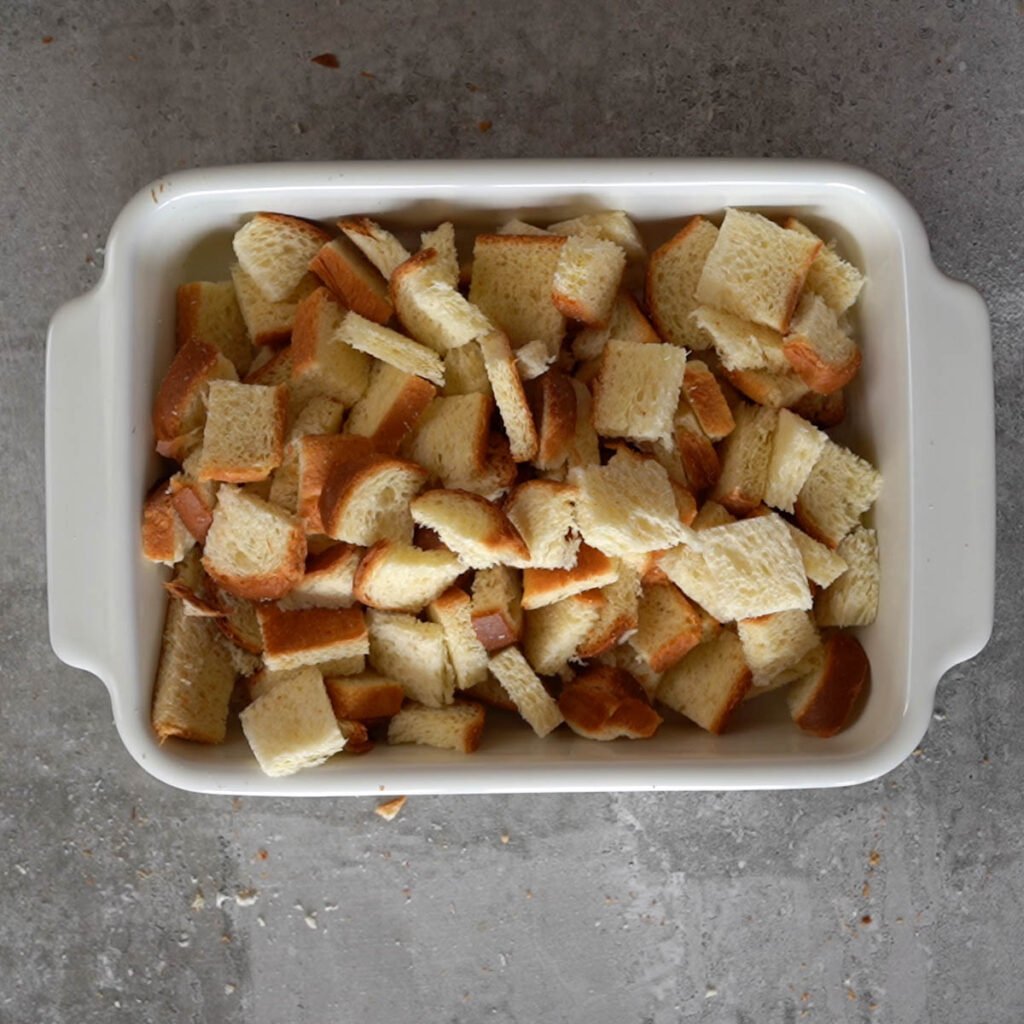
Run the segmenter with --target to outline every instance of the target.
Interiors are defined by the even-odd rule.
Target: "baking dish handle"
[[[47,344],[45,415],[47,574],[50,639],[55,653],[64,663],[90,671],[104,679],[110,678],[104,652],[110,650],[110,607],[106,586],[108,508],[107,411],[102,399],[101,286],[61,307],[50,322]]]
[[[945,670],[978,654],[986,646],[993,627],[995,563],[995,442],[992,358],[989,318],[983,298],[972,288],[931,269],[917,293],[921,298],[915,314],[914,333],[924,341],[914,364],[913,414],[915,463],[913,477],[917,601],[927,603],[928,615],[915,615],[914,648],[934,672],[935,686]]]

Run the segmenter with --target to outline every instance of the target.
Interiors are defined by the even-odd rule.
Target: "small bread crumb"
[[[379,804],[375,809],[376,814],[389,822],[395,819],[406,803],[407,796],[400,796]]]

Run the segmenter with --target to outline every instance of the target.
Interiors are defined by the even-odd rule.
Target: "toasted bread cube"
[[[240,266],[253,279],[266,300],[273,302],[281,302],[293,294],[305,275],[309,265],[323,245],[330,241],[330,235],[318,226],[296,218],[274,213],[260,213],[249,220],[234,236],[233,247]]]
[[[861,362],[861,351],[839,324],[835,314],[819,296],[809,292],[801,298],[784,344],[784,354],[793,369],[810,389],[820,394],[830,394],[844,387],[855,377]]]
[[[375,544],[361,561],[354,580],[354,593],[358,600],[367,606],[383,610],[418,613],[447,590],[464,571],[464,567],[455,554],[446,549],[422,550],[407,543],[383,540]]]
[[[484,682],[488,676],[488,653],[476,634],[473,624],[471,598],[463,589],[453,586],[428,605],[426,611],[428,618],[442,627],[458,690],[466,690]]]
[[[507,337],[499,331],[479,338],[479,344],[489,382],[508,438],[513,459],[517,462],[531,461],[536,455],[538,447],[538,434]]]
[[[456,245],[454,225],[450,222],[444,222],[435,229],[421,233],[421,250],[433,249],[437,254],[437,265],[440,278],[454,288],[458,287],[460,279],[460,264]]]
[[[512,458],[509,444],[504,436],[496,433],[492,435],[488,443],[485,469],[481,473],[467,480],[452,481],[452,489],[458,489],[478,494],[490,501],[497,502],[504,496],[515,483],[518,475],[518,466]]]
[[[621,247],[630,262],[643,262],[647,257],[646,249],[636,226],[624,211],[616,210],[606,210],[583,215],[549,225],[547,231],[553,235],[575,236],[602,239],[616,244]]]
[[[362,555],[361,549],[352,545],[343,543],[334,545],[308,559],[302,579],[298,581],[292,591],[279,601],[279,607],[288,610],[316,607],[331,608],[350,608],[354,601],[354,577]]]
[[[683,395],[706,436],[713,441],[718,441],[730,434],[735,426],[733,414],[727,402],[717,379],[704,362],[697,360],[688,360],[685,367],[683,382]]]
[[[690,219],[684,227],[667,242],[652,253],[648,266],[646,285],[647,306],[661,339],[668,343],[698,351],[708,348],[710,341],[693,321],[691,315],[698,304],[695,294],[706,260],[718,238],[718,229],[703,217],[697,216]]]
[[[527,612],[525,616],[523,651],[532,668],[540,675],[554,676],[564,671],[582,643],[591,633],[602,613],[606,600],[601,590],[594,589],[572,595],[561,600]]]
[[[694,413],[687,408],[677,414],[672,447],[665,446],[660,442],[654,445],[654,455],[675,479],[671,466],[677,459],[687,486],[693,491],[699,493],[715,486],[721,476],[721,461],[718,453],[700,425]],[[666,455],[673,461],[667,464]]]
[[[283,670],[321,664],[335,659],[350,658],[368,654],[369,649],[367,629],[361,608],[353,607],[342,609],[312,608],[285,611],[273,603],[265,603],[256,608],[264,643],[263,657],[265,665],[272,670]]]
[[[168,603],[161,655],[156,678],[152,718],[152,725],[160,741],[175,737],[206,743],[219,743],[224,740],[230,700],[235,680],[235,671],[227,648],[210,618],[188,615],[182,600],[170,599]]]
[[[296,441],[297,462],[296,509],[308,532],[312,534],[324,533],[324,525],[320,508],[322,493],[328,481],[339,467],[352,463],[359,463],[373,454],[371,441],[359,436],[334,434],[330,435],[308,435]]]
[[[665,344],[649,344],[611,340],[605,348],[600,369],[594,388],[593,424],[598,434],[607,437],[623,437],[638,441],[668,440],[672,437],[674,415],[679,402],[686,361],[686,350]]]
[[[804,731],[823,738],[835,735],[847,725],[858,698],[868,681],[870,666],[866,655],[858,640],[852,634],[837,632],[828,637],[816,668],[803,679],[793,684],[787,695],[791,715],[795,723]]]
[[[653,673],[664,673],[704,639],[700,614],[681,591],[671,582],[644,586],[639,602],[637,630],[626,641]]]
[[[723,309],[745,319],[785,332],[798,302],[809,269],[821,247],[821,241],[781,227],[758,214],[732,209],[728,209],[714,245],[707,257],[696,290],[698,303]]]
[[[565,720],[556,702],[548,693],[543,684],[517,647],[509,646],[490,658],[490,670],[506,690],[519,712],[539,737],[545,737]]]
[[[840,425],[845,417],[845,398],[844,393],[841,389],[829,395],[821,395],[809,390],[795,401],[788,404],[792,411],[820,427],[827,429]]]
[[[331,704],[338,719],[361,721],[393,717],[401,709],[404,698],[404,692],[400,684],[378,673],[364,672],[353,675],[325,678],[325,684]]]
[[[319,670],[309,668],[270,690],[242,711],[240,717],[243,731],[263,772],[272,777],[288,776],[304,768],[315,767],[343,749],[346,741],[338,725]]]
[[[254,701],[279,686],[305,676],[311,669],[310,665],[292,669],[274,670],[263,667],[251,675],[245,680],[249,701]],[[322,669],[316,666],[313,670],[318,672],[322,675]]]
[[[838,551],[834,551],[805,533],[797,527],[787,522],[790,534],[800,553],[808,579],[820,587],[827,587],[849,567],[846,561]]]
[[[518,709],[504,688],[493,675],[488,675],[486,679],[467,690],[465,695],[469,698],[486,706],[508,712],[518,714]]]
[[[446,546],[457,555],[464,565],[474,569],[486,569],[498,564],[522,565],[529,559],[529,551],[521,536],[500,508],[479,495],[460,490],[434,489],[417,496],[410,502],[410,510],[415,524],[434,530]]]
[[[552,300],[557,309],[568,318],[591,325],[601,325],[608,321],[621,282],[626,260],[625,251],[615,243],[594,237],[572,236],[567,238],[560,251],[552,283]]]
[[[849,566],[816,598],[815,617],[821,626],[863,626],[872,624],[877,616],[879,593],[879,566],[877,536],[874,530],[861,527],[857,527],[841,541],[836,552]]]
[[[288,430],[287,443],[294,450],[294,444],[299,438],[312,435],[327,435],[337,433],[340,429],[344,413],[344,405],[336,399],[326,395],[316,395],[300,406]]]
[[[544,373],[526,386],[526,393],[537,429],[537,449],[532,461],[536,468],[545,471],[558,469],[566,463],[575,438],[577,409],[576,392],[569,377],[560,371],[552,369]]]
[[[759,405],[774,409],[795,406],[810,392],[807,386],[797,373],[791,370],[787,372],[774,372],[763,370],[730,371],[723,369],[723,374],[728,383],[747,398]]]
[[[575,378],[570,379],[576,398],[576,410],[574,434],[567,453],[567,466],[572,467],[580,467],[600,464],[600,450],[598,437],[593,423],[593,406],[591,393],[585,384]]]
[[[652,737],[664,720],[651,706],[642,685],[623,669],[595,664],[574,677],[563,689],[558,701],[559,708],[570,728],[579,735],[590,739],[606,741],[620,738],[643,739]]]
[[[288,394],[284,386],[270,387],[219,380],[210,382],[207,401],[207,415],[203,433],[202,454],[197,476],[200,481],[221,481],[235,483],[265,480],[283,460]]]
[[[306,540],[300,521],[270,503],[226,484],[220,488],[216,506],[204,549],[203,565],[208,575],[224,589],[238,597],[256,600],[272,600],[283,596],[303,577],[305,564]]]
[[[243,383],[273,386],[290,383],[292,371],[292,357],[290,344],[278,349],[265,345],[257,350],[249,371],[243,379]],[[290,325],[287,336],[290,340]]]
[[[369,380],[370,360],[365,354],[350,347],[342,338],[342,326],[346,312],[326,288],[319,288],[300,303],[292,333],[292,386],[296,394],[326,394],[350,407],[366,392]]]
[[[717,621],[730,621],[730,612],[717,580],[700,551],[693,546],[686,544],[681,544],[658,555],[658,565],[667,578],[681,590],[686,597],[696,602]]]
[[[372,264],[387,281],[395,270],[412,255],[393,234],[371,219],[364,218],[346,218],[338,221],[338,226],[349,241],[353,243]]]
[[[180,349],[191,341],[200,340],[213,345],[232,362],[239,374],[246,374],[252,361],[253,353],[246,325],[237,301],[234,284],[230,281],[215,282],[197,281],[178,286],[176,297],[176,348]]]
[[[600,358],[608,341],[614,339],[639,343],[659,343],[660,339],[632,296],[628,291],[620,290],[614,300],[607,323],[603,326],[586,326],[574,336],[572,351],[578,361]]]
[[[765,496],[774,435],[778,416],[775,410],[743,403],[734,410],[735,428],[725,440],[720,453],[721,471],[711,497],[736,515],[744,515],[760,505]]]
[[[839,257],[832,246],[823,244],[809,270],[805,285],[806,290],[820,296],[838,317],[856,302],[865,278],[856,267]],[[818,237],[815,233],[795,218],[789,217],[783,226],[812,238]]]
[[[555,357],[543,341],[535,340],[523,345],[513,353],[517,371],[522,381],[526,382],[536,379],[546,372],[554,361]]]
[[[543,569],[570,569],[575,564],[581,540],[576,530],[575,505],[578,490],[570,485],[547,480],[528,480],[515,488],[508,497],[505,507],[506,514],[525,542],[528,549],[528,567]]]
[[[619,566],[619,574],[616,581],[603,587],[600,592],[604,600],[597,618],[590,630],[578,647],[577,653],[580,658],[587,659],[600,655],[617,645],[638,628],[639,620],[639,597],[641,588],[639,574],[634,568],[622,561]]]
[[[787,409],[780,409],[773,438],[764,494],[765,503],[781,510],[792,513],[799,493],[828,440],[827,436],[806,420]]]
[[[479,641],[488,652],[492,652],[516,642],[521,637],[523,626],[523,593],[519,574],[505,565],[477,572],[473,580],[471,618],[473,628]]]
[[[354,312],[350,311],[342,318],[338,337],[353,349],[364,353],[407,373],[423,377],[440,387],[444,384],[444,368],[441,358],[435,351],[383,326],[376,324]]]
[[[376,671],[400,684],[407,697],[429,707],[441,707],[452,702],[455,686],[455,679],[442,628],[438,623],[420,621],[410,615],[383,611],[370,611],[369,616],[370,640],[370,661]]]
[[[619,564],[600,551],[585,544],[580,545],[575,565],[568,569],[526,568],[523,573],[523,609],[530,610],[540,608],[587,590],[604,587],[616,581],[619,575]]]
[[[730,371],[761,370],[776,373],[789,372],[790,365],[784,353],[784,340],[782,334],[768,327],[746,320],[720,309],[700,305],[693,313],[693,321],[709,338],[724,368]]]
[[[493,404],[486,394],[467,394],[434,399],[421,418],[415,431],[404,446],[405,455],[426,469],[432,477],[449,486],[464,486],[464,482],[477,478],[486,471],[490,436],[490,420]]]
[[[211,596],[211,602],[221,611],[221,616],[215,620],[215,624],[226,639],[245,650],[257,655],[262,654],[263,646],[262,634],[256,612],[257,605],[252,601],[238,597],[220,587],[214,587]]]
[[[144,503],[142,529],[142,553],[146,559],[167,565],[173,565],[181,561],[195,545],[196,539],[176,510],[173,495],[169,481],[165,480],[157,484],[149,493]]]
[[[334,297],[346,307],[374,322],[382,324],[389,322],[394,311],[386,280],[378,271],[346,237],[339,237],[325,244],[310,263],[309,268],[318,280],[323,283]]]
[[[834,549],[858,523],[860,518],[874,503],[882,489],[882,477],[875,468],[849,450],[829,440],[800,490],[795,506],[797,523],[811,536]]]
[[[230,269],[237,302],[244,320],[250,341],[259,350],[272,351],[271,346],[286,345],[290,341],[298,305],[320,285],[316,276],[310,273],[305,274],[291,294],[279,302],[273,302],[265,298],[256,283],[237,263]],[[268,380],[254,379],[245,382],[270,384],[285,382],[281,380]]]
[[[442,708],[427,707],[413,703],[407,705],[389,722],[388,735],[388,744],[415,743],[443,749],[449,749],[466,754],[475,752],[479,746],[485,721],[485,709],[479,704],[468,702],[457,702]]]
[[[443,395],[450,396],[477,393],[492,396],[493,394],[480,345],[474,341],[460,347],[448,350],[443,356],[444,372],[444,384]]]
[[[759,687],[769,685],[784,672],[794,666],[821,643],[812,617],[807,611],[791,610],[738,621],[737,628],[745,660],[752,673],[752,686]]]
[[[370,438],[375,449],[394,454],[414,430],[437,393],[436,387],[420,377],[408,374],[390,365],[379,363],[373,367],[367,391],[352,409],[345,426],[346,432]]]

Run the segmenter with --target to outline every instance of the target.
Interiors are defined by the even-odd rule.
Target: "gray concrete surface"
[[[399,2],[5,2],[0,5],[0,848],[0,1023],[121,1021],[316,1022],[498,1021],[609,1024],[686,1021],[1016,1024],[1024,1017],[1024,756],[1021,739],[1022,397],[1024,130],[1024,8],[1020,3],[616,2],[507,3]],[[827,157],[863,164],[895,181],[925,217],[939,267],[984,291],[994,324],[999,465],[999,549],[996,634],[983,656],[947,675],[931,729],[917,754],[882,781],[847,791],[770,794],[414,799],[391,825],[374,816],[372,801],[243,801],[186,796],[148,779],[121,750],[101,685],[55,661],[47,642],[43,545],[43,373],[45,324],[57,305],[97,281],[107,227],[134,190],[169,168],[262,160],[358,157],[505,157],[530,155],[781,155]],[[337,71],[309,62],[324,50],[339,55]]]

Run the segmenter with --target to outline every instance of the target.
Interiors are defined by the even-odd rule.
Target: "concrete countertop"
[[[64,2],[7,4],[0,23],[0,591],[0,1023],[120,1021],[317,1022],[327,1021],[690,1022],[900,1022],[1019,1024],[1024,1007],[1024,748],[1020,707],[1024,472],[1021,335],[1024,330],[1024,7],[1017,0],[985,3],[658,2],[416,3]],[[183,795],[148,778],[122,750],[101,684],[56,662],[47,640],[43,520],[43,389],[45,324],[58,305],[98,280],[107,230],[124,201],[147,181],[178,167],[284,159],[557,156],[821,156],[864,165],[895,182],[923,215],[940,269],[981,289],[990,307],[995,351],[999,488],[996,629],[987,651],[945,678],[929,734],[908,762],[879,782],[844,791],[770,794],[414,798],[391,824],[373,814],[374,801],[233,800]],[[337,70],[310,62],[324,51],[338,55]]]

